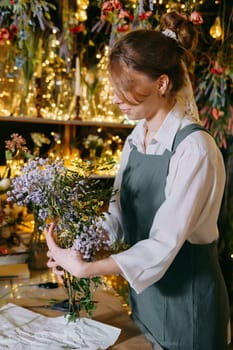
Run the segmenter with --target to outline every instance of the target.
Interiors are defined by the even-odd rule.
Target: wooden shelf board
[[[93,121],[73,120],[66,120],[68,121],[62,120],[58,120],[39,118],[19,117],[6,117],[0,116],[0,121],[7,122],[20,122],[27,123],[48,124],[56,124],[67,125],[88,126],[98,126],[102,127],[123,128],[133,128],[134,126],[135,125],[129,124],[111,122]]]

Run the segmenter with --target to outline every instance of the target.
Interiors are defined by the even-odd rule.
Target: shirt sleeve
[[[202,225],[207,225],[206,230],[216,228],[218,215],[224,187],[225,177],[224,166],[221,157],[215,148],[211,154],[209,151],[201,152],[195,144],[189,143],[185,140],[178,148],[170,164],[169,174],[167,180],[166,199],[155,215],[149,238],[139,242],[126,251],[120,253],[112,256],[112,257],[120,267],[123,275],[138,294],[146,288],[160,279],[165,273],[185,241],[197,232]],[[211,217],[211,223],[207,222],[210,215]],[[217,238],[213,236],[213,240]]]

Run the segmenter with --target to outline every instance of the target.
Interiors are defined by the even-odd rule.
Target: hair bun
[[[187,50],[193,51],[196,48],[198,39],[198,34],[196,29],[193,23],[189,20],[185,14],[181,14],[174,11],[165,14],[161,16],[160,23],[161,31],[163,31],[167,29],[171,30],[176,34],[179,45],[183,48]]]

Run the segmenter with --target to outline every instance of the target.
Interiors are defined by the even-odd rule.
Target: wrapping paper
[[[71,349],[94,350],[103,350],[114,344],[119,336],[121,331],[120,329],[103,323],[86,318],[81,318],[74,322],[68,322],[64,316],[54,317],[47,317],[8,302],[8,304],[0,308],[0,350],[8,349],[13,350],[48,350]]]

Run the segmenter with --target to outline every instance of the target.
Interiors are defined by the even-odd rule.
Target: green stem
[[[65,278],[65,282],[64,284],[68,298],[69,308],[68,312],[70,321],[71,320],[74,320],[79,317],[79,311],[76,304],[75,291],[73,287],[73,282],[72,284],[73,278],[69,273],[65,271],[64,278]]]

